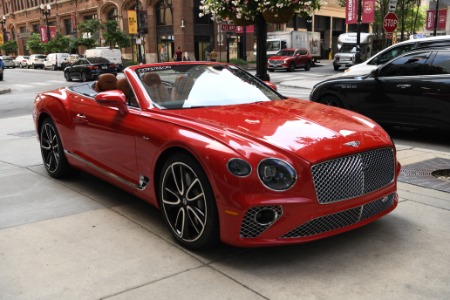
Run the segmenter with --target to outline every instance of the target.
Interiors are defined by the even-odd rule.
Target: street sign
[[[394,12],[396,11],[397,1],[398,0],[390,0],[389,3],[389,4],[388,8],[390,12]]]
[[[386,32],[391,33],[397,29],[398,23],[398,19],[395,13],[391,12],[388,12],[384,18],[383,26]]]

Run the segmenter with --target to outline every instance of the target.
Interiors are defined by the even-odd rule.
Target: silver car
[[[17,56],[14,61],[16,67],[24,68],[27,67],[27,61],[29,58],[29,56]]]
[[[43,69],[44,67],[44,62],[46,58],[46,55],[40,54],[32,54],[27,61],[27,68],[32,68],[34,69],[39,68]]]
[[[0,56],[0,57],[2,60],[5,68],[15,68],[15,65],[13,59],[9,56]]]

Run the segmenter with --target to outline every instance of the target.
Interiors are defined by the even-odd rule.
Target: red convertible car
[[[58,178],[72,174],[77,169],[91,173],[159,207],[171,233],[180,244],[191,249],[205,248],[219,241],[242,247],[291,244],[311,241],[344,232],[368,224],[393,210],[398,205],[397,180],[400,168],[394,145],[387,133],[373,121],[357,113],[312,102],[284,97],[266,84],[240,68],[227,64],[204,62],[182,62],[133,66],[124,70],[124,77],[118,78],[112,74],[102,74],[96,82],[83,83],[39,94],[35,100],[33,114],[44,165],[51,177]]]

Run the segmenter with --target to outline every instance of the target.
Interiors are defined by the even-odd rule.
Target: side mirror
[[[95,101],[101,105],[103,106],[116,107],[122,115],[128,114],[127,100],[125,95],[122,91],[118,90],[111,90],[109,91],[101,92],[96,95],[95,97]]]
[[[265,84],[274,90],[277,91],[277,88],[275,84],[269,81],[264,81]]]
[[[373,70],[370,72],[370,74],[373,78],[377,79],[379,75],[379,70],[378,68]]]

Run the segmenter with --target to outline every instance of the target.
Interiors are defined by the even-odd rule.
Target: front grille
[[[254,238],[258,236],[273,224],[282,214],[282,210],[281,206],[261,206],[259,207],[255,207],[248,210],[244,218],[242,223],[240,232],[240,236],[244,238]],[[266,209],[272,209],[277,212],[277,216],[275,220],[269,224],[264,225],[260,224],[255,221],[255,217],[260,211]]]
[[[292,230],[281,237],[284,238],[291,238],[308,237],[338,229],[355,224],[369,218],[379,214],[391,207],[394,203],[396,193],[393,194],[358,207],[333,214],[320,217],[309,221]]]
[[[312,166],[311,171],[316,192],[319,203],[323,204],[336,202],[361,196],[384,187],[393,182],[395,174],[395,162],[393,149],[389,148],[383,148],[344,157],[328,161]]]
[[[271,60],[270,63],[272,65],[278,66],[283,64],[284,61],[282,60]]]

